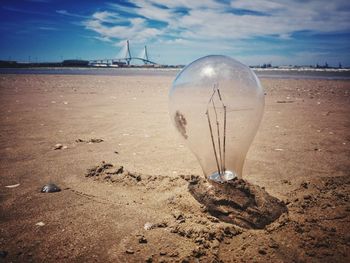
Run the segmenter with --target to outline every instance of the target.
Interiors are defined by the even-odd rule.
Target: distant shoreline
[[[31,74],[56,75],[84,75],[129,76],[176,76],[177,73],[180,72],[181,68],[156,68],[152,67],[148,68],[142,67],[122,67],[118,68],[108,67],[30,67],[26,68],[0,68],[0,74],[16,74],[21,75],[26,74],[33,75]],[[268,78],[291,79],[311,79],[350,80],[350,69],[314,68],[250,68],[256,73],[259,78]]]
[[[177,71],[175,70],[180,70],[186,66],[171,66],[149,67],[141,66],[119,67],[110,67],[108,66],[104,67],[84,66],[80,67],[76,66],[31,66],[29,67],[0,67],[0,70],[5,69],[5,70],[10,69],[15,69],[32,70],[36,69],[51,70],[59,69],[80,70],[84,70],[88,69],[92,70],[103,70],[107,69],[120,70],[172,70]],[[269,67],[265,68],[259,67],[249,67],[254,71],[296,71],[300,72],[304,71],[327,72],[350,72],[350,68],[326,68],[304,67]]]

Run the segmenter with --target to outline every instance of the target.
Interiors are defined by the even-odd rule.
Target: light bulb
[[[171,119],[180,135],[197,158],[205,176],[211,180],[218,182],[223,182],[237,178],[242,178],[242,169],[247,152],[260,124],[264,107],[264,92],[259,80],[250,68],[227,56],[212,55],[198,59],[187,66],[177,75],[169,92],[169,111]]]

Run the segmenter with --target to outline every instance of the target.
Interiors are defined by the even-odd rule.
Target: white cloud
[[[154,6],[151,1],[142,1],[134,0],[133,3],[138,7],[134,9],[134,10],[136,14],[140,15],[149,19],[151,19],[166,22],[170,21],[174,19],[174,15],[170,12],[169,13],[169,9],[165,9]]]
[[[57,31],[58,29],[53,27],[43,26],[39,26],[38,28],[39,30],[52,31]]]
[[[277,35],[283,38],[290,36],[293,32],[300,31],[332,32],[335,31],[349,30],[350,24],[350,12],[338,13],[336,5],[326,3],[322,8],[313,2],[305,4],[299,2],[291,5],[286,4],[278,11],[272,12],[267,16],[259,16],[250,14],[240,15],[233,12],[226,12],[225,10],[211,9],[191,9],[188,14],[172,24],[173,27],[177,26],[186,29],[182,31],[184,37],[204,39],[208,38],[237,39],[244,39],[258,36]],[[235,1],[236,4],[241,1]],[[268,10],[265,7],[264,11]]]
[[[180,0],[176,1],[170,0],[129,0],[134,6],[127,6],[113,3],[109,4],[109,10],[95,12],[84,24],[86,28],[96,32],[103,41],[113,40],[116,45],[121,45],[122,40],[129,39],[134,43],[150,42],[157,43],[167,46],[179,46],[195,48],[203,48],[220,52],[235,51],[239,50],[243,51],[249,49],[244,41],[258,37],[276,37],[276,40],[284,40],[293,41],[293,33],[302,31],[319,33],[346,32],[350,31],[350,2],[339,0],[330,1],[326,0],[293,1],[287,0],[253,0],[249,1],[241,0],[233,0],[229,3],[210,0]],[[155,26],[153,20],[164,22]],[[67,11],[61,10],[61,14],[70,15]],[[277,61],[283,61],[283,57],[278,57]],[[254,41],[249,44],[254,47]]]
[[[326,0],[302,2],[300,1],[286,1],[256,0],[250,1],[236,0],[231,2],[229,6],[213,1],[187,1],[183,0],[179,1],[162,0],[130,0],[136,7],[126,7],[119,4],[110,4],[114,7],[114,11],[100,11],[93,14],[92,19],[88,24],[92,25],[91,21],[97,20],[99,24],[98,28],[92,27],[97,33],[103,27],[102,34],[105,34],[107,30],[106,26],[102,26],[102,22],[118,22],[121,16],[118,12],[128,12],[143,18],[165,22],[168,26],[162,30],[146,24],[144,20],[141,22],[145,25],[140,34],[147,38],[145,32],[150,33],[149,39],[160,33],[176,35],[176,38],[182,38],[197,39],[201,40],[214,38],[232,40],[249,38],[257,36],[276,35],[283,39],[290,38],[292,33],[298,31],[304,31],[331,32],[336,31],[349,30],[350,24],[350,14],[348,9],[339,10],[342,1],[330,1]],[[260,16],[252,14],[238,14],[229,8],[236,8],[262,12],[268,14],[265,16]],[[129,18],[131,26],[122,28],[137,33],[135,30],[136,23],[132,21],[136,18]],[[176,12],[176,8],[184,8],[189,11],[186,15]],[[119,33],[120,32],[111,26],[109,31]],[[62,14],[69,14],[64,10],[60,10]],[[127,36],[132,37],[132,34],[122,34]],[[164,6],[165,8],[158,7],[160,5]],[[114,35],[117,39],[119,35]]]
[[[243,9],[248,10],[259,12],[269,12],[274,10],[279,9],[285,8],[282,2],[283,1],[263,0],[252,0],[248,1],[240,0],[235,0],[230,2],[231,7],[239,9]]]
[[[103,42],[112,42],[112,40],[111,39],[107,37],[103,37],[95,36],[94,38]]]
[[[95,12],[92,16],[92,18],[105,22],[109,22],[111,18],[115,17],[115,14],[107,11],[102,11],[104,12]]]
[[[176,0],[178,1],[170,0],[132,0],[130,1],[136,5],[137,5],[143,2],[147,2],[151,4],[155,4],[163,6],[165,6],[170,9],[177,8],[181,8],[196,9],[205,8],[214,9],[221,8],[225,7],[225,4],[217,2],[218,1],[212,0]]]
[[[129,20],[129,25],[118,25],[114,26],[106,25],[103,20],[96,19],[92,19],[84,22],[86,28],[96,32],[104,39],[115,39],[120,40],[127,39],[131,39],[136,42],[144,42],[148,39],[161,35],[162,31],[158,29],[154,28],[148,27],[145,19],[141,18],[133,18]]]
[[[99,12],[95,12],[92,16],[92,18],[98,20],[102,22],[109,23],[124,23],[130,21],[117,13],[113,12],[105,11],[97,11]]]
[[[180,38],[176,38],[174,39],[169,39],[165,40],[161,39],[160,38],[159,43],[174,45],[172,44],[182,45],[186,45],[191,43],[190,41]]]
[[[79,18],[89,18],[86,16],[82,15],[69,12],[66,10],[56,10],[56,13],[67,16]]]

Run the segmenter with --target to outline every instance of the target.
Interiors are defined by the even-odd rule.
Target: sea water
[[[131,76],[135,75],[150,76],[174,76],[182,69],[176,68],[0,68],[0,74],[39,74],[62,75],[96,75],[119,76]],[[308,79],[318,79],[341,80],[350,80],[350,70],[342,69],[253,69],[259,78]]]

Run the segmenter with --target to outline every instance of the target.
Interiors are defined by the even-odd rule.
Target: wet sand
[[[117,76],[17,75],[0,75],[0,261],[12,262],[221,262],[350,262],[350,235],[348,230],[350,218],[349,194],[350,188],[350,81],[262,79],[266,95],[265,113],[258,133],[248,153],[243,172],[244,179],[261,187],[287,204],[288,212],[262,230],[250,230],[219,221],[205,210],[187,190],[191,175],[202,175],[199,164],[177,135],[168,115],[167,94],[173,78],[168,76]],[[86,177],[87,170],[103,162],[114,165],[97,176]],[[56,193],[40,193],[41,186],[50,182],[56,183],[63,190]],[[120,166],[131,173],[116,173]],[[11,189],[4,186],[21,184]],[[103,139],[99,143],[90,139]],[[55,150],[57,143],[63,146]]]

